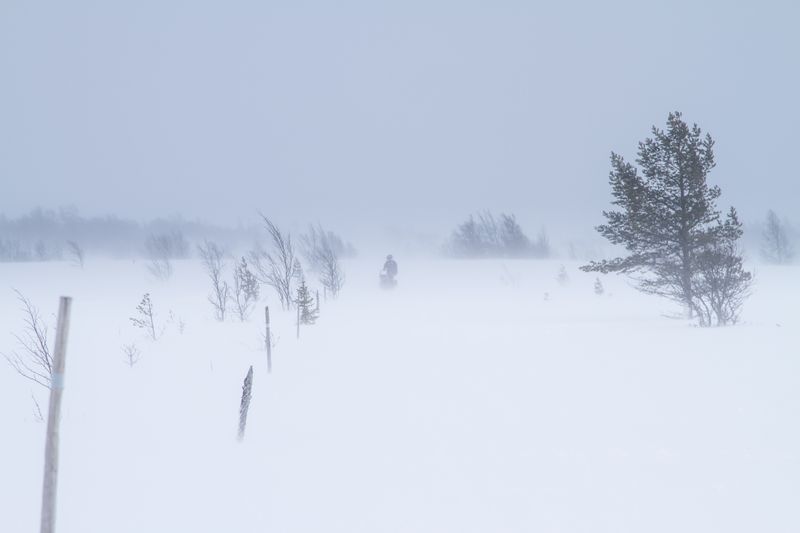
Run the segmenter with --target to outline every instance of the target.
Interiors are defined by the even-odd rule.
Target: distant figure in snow
[[[398,272],[398,267],[391,254],[386,256],[387,257],[380,275],[381,286],[385,288],[390,288],[396,285],[395,277]]]
[[[386,261],[383,267],[383,271],[387,277],[392,281],[397,274],[398,270],[397,264],[394,260],[391,254],[386,256]]]

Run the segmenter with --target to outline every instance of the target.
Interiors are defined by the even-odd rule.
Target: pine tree
[[[598,276],[595,281],[594,286],[594,291],[596,295],[601,296],[604,294],[604,287],[601,281]]]
[[[297,289],[295,302],[299,309],[300,323],[306,325],[314,324],[318,317],[318,310],[316,309],[314,299],[311,295],[304,278],[301,278],[300,283]]]
[[[636,278],[639,290],[673,299],[684,305],[691,316],[703,294],[695,294],[695,289],[704,290],[696,281],[707,269],[716,267],[710,262],[713,258],[722,261],[724,256],[709,251],[725,249],[727,254],[735,254],[736,241],[741,233],[741,225],[732,209],[724,222],[715,204],[721,193],[719,186],[708,186],[707,177],[715,165],[713,149],[714,141],[707,133],[704,137],[698,125],[689,127],[678,112],[669,114],[666,132],[653,127],[653,137],[639,143],[637,163],[642,172],[613,152],[611,156],[612,168],[609,181],[614,199],[612,203],[620,210],[603,212],[607,222],[596,229],[612,243],[625,246],[628,256],[591,263],[581,268],[585,271],[626,273]],[[750,277],[743,269],[731,283],[748,285]]]
[[[233,287],[234,300],[236,313],[241,321],[245,321],[251,312],[253,307],[259,296],[259,284],[254,274],[249,270],[246,259],[243,256],[240,261],[236,266],[234,270]]]

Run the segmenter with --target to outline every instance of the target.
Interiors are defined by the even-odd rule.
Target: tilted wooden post
[[[64,385],[65,360],[72,300],[70,297],[60,297],[56,337],[53,356],[45,453],[45,463],[40,533],[55,533],[58,464],[59,430],[61,401]]]
[[[244,381],[242,389],[242,395],[240,407],[240,415],[238,435],[239,442],[243,440],[245,431],[248,411],[252,394],[253,368],[251,365]]]
[[[271,334],[270,321],[269,308],[267,305],[265,308],[266,331],[265,336],[265,340],[267,357],[267,361],[268,373],[271,373]]]
[[[298,340],[300,337],[300,317],[301,315],[300,306],[298,303],[297,308],[297,328],[296,332],[297,338]]]
[[[320,291],[316,290],[316,311],[319,312],[320,306],[320,299],[319,292]]]

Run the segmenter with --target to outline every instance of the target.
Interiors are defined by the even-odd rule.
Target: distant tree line
[[[544,258],[550,256],[550,244],[546,233],[543,229],[534,240],[529,237],[518,222],[515,215],[502,213],[497,218],[489,211],[484,211],[475,215],[471,215],[455,229],[445,246],[445,253],[450,256],[460,258]]]
[[[189,258],[192,248],[190,242],[201,242],[207,238],[226,243],[231,246],[243,245],[252,241],[257,235],[257,227],[235,228],[223,228],[203,223],[187,221],[179,218],[153,220],[144,224],[112,216],[98,217],[82,217],[73,209],[45,210],[37,208],[24,215],[14,218],[0,214],[0,262],[46,261],[73,258],[77,255],[100,253],[114,257],[132,257],[143,256],[164,267],[163,260]]]

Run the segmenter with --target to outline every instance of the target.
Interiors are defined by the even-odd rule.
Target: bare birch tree
[[[226,315],[229,297],[229,287],[227,282],[222,279],[222,275],[225,265],[225,253],[223,249],[213,242],[206,240],[203,245],[198,246],[201,261],[212,284],[212,293],[207,298],[214,308],[217,320],[224,321]]]
[[[750,295],[753,277],[751,273],[744,270],[741,253],[736,246],[735,240],[711,245],[697,255],[698,270],[692,280],[694,297],[692,305],[701,326],[720,326],[737,324],[745,300]]]
[[[340,240],[331,232],[325,231],[319,223],[317,226],[310,226],[308,233],[301,236],[301,248],[312,272],[317,274],[320,282],[331,295],[335,298],[341,290],[345,280],[345,276],[339,260]]]
[[[181,231],[174,231],[170,233],[154,234],[150,234],[145,243],[145,249],[150,262],[148,269],[154,277],[164,280],[169,279],[173,272],[171,260],[176,259],[186,259],[189,255],[189,246]]]
[[[255,249],[250,255],[251,262],[256,270],[256,276],[260,282],[272,287],[278,295],[283,309],[289,310],[292,304],[293,290],[293,284],[297,276],[297,267],[298,261],[290,233],[281,231],[269,218],[261,214],[270,239],[270,250]]]

